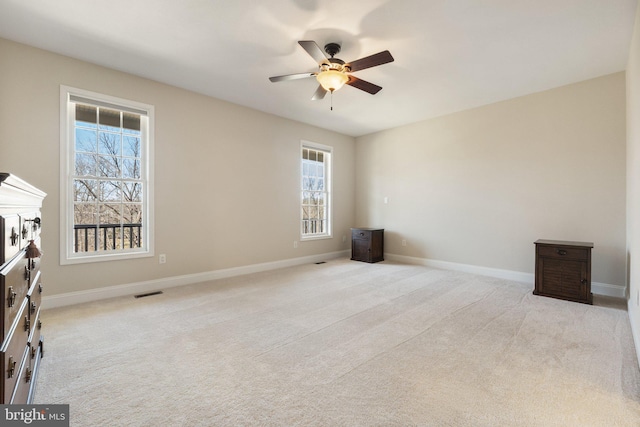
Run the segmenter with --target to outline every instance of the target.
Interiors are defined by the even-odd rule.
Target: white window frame
[[[60,265],[140,258],[154,256],[154,209],[153,196],[154,156],[153,152],[154,130],[154,106],[142,103],[61,85],[60,90],[60,234]],[[94,105],[115,108],[125,111],[141,113],[141,121],[146,121],[146,125],[141,127],[141,140],[142,150],[141,163],[143,186],[143,226],[141,247],[124,249],[106,252],[102,251],[74,253],[74,203],[73,180],[75,172],[75,103],[72,99],[85,99]]]
[[[302,140],[300,145],[299,160],[300,169],[298,174],[300,190],[300,205],[299,203],[300,217],[299,224],[300,240],[303,241],[326,239],[332,238],[333,208],[332,198],[333,164],[333,147],[304,140]],[[325,233],[311,234],[305,234],[303,228],[303,215],[302,211],[303,199],[303,159],[302,157],[304,148],[315,150],[322,151],[328,154],[328,162],[325,162],[325,191],[327,195],[326,206],[327,204],[327,230]]]

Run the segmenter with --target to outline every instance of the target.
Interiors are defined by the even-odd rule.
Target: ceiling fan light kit
[[[325,91],[333,92],[340,89],[350,78],[342,71],[337,70],[333,69],[329,69],[319,72],[316,78]]]
[[[389,51],[385,51],[347,63],[340,59],[334,57],[341,49],[340,45],[336,43],[330,43],[326,45],[324,50],[329,56],[325,55],[315,41],[299,41],[300,46],[318,63],[319,71],[279,76],[270,77],[270,81],[275,82],[305,78],[311,77],[315,76],[320,85],[314,94],[312,100],[323,99],[327,91],[332,94],[346,84],[371,94],[375,94],[383,88],[358,78],[350,74],[352,72],[380,65],[394,61]]]

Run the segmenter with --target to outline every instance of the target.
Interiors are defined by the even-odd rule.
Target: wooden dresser
[[[536,247],[535,268],[535,285],[534,294],[589,304],[592,304],[591,281],[591,251],[594,245],[589,242],[577,242],[550,240],[539,240],[534,243]]]
[[[384,229],[364,228],[352,228],[352,253],[351,260],[362,261],[372,263],[383,261],[384,245]]]
[[[2,369],[2,381],[0,381],[0,404],[18,404],[31,403],[35,389],[36,378],[40,360],[43,353],[40,313],[42,286],[42,274],[40,270],[40,242],[41,220],[40,208],[46,194],[16,177],[6,173],[0,173],[0,237],[3,241],[0,245],[0,288],[2,299],[0,306],[0,330],[2,344],[0,348],[0,365]]]

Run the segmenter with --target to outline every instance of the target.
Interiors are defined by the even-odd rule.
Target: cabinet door
[[[352,260],[364,261],[369,262],[370,260],[370,241],[367,239],[352,239]]]
[[[588,301],[588,292],[586,284],[587,272],[587,264],[585,261],[567,260],[562,260],[544,257],[540,259],[539,267],[541,280],[539,293],[566,299],[584,301]]]

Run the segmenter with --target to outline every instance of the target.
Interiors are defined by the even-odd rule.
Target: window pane
[[[118,133],[104,132],[100,132],[99,136],[98,151],[101,154],[105,154],[109,155],[118,156],[121,154],[121,135]]]
[[[119,131],[121,127],[120,116],[120,112],[118,111],[105,108],[99,108],[99,130],[110,130]]]
[[[91,225],[96,223],[97,213],[96,209],[96,204],[90,203],[74,203],[74,219],[76,224]]]
[[[73,181],[74,185],[74,202],[95,202],[98,197],[98,182],[94,180],[85,180],[77,179]]]
[[[118,158],[114,158],[113,156],[99,156],[98,163],[99,172],[99,176],[103,177],[114,178],[119,178],[120,174]]]
[[[129,157],[133,157],[140,158],[141,154],[140,145],[140,138],[135,136],[131,136],[123,135],[123,155]]]
[[[76,151],[96,153],[97,141],[96,131],[88,129],[76,128],[75,137],[75,147]]]
[[[127,159],[125,158],[122,162],[122,168],[123,166],[122,175],[123,178],[135,178],[139,179],[141,177],[140,168],[141,167],[140,160]]]
[[[97,108],[93,106],[84,105],[76,104],[76,108],[75,114],[76,124],[78,125],[95,128],[97,123]]]
[[[104,203],[99,205],[99,221],[102,226],[109,224],[120,224],[121,212],[121,204]]]
[[[138,224],[142,223],[142,204],[123,204],[123,223],[128,224]]]
[[[75,176],[96,176],[97,159],[95,155],[89,154],[76,154],[75,167]]]
[[[117,202],[119,203],[122,199],[122,195],[120,185],[122,184],[118,181],[101,181],[100,186],[100,201],[105,202]]]
[[[128,202],[134,202],[141,203],[143,200],[142,187],[141,183],[123,182],[123,201]]]
[[[130,133],[128,132],[134,133],[139,132],[141,128],[140,125],[140,115],[127,112],[123,112],[123,122],[122,126],[125,132]]]

